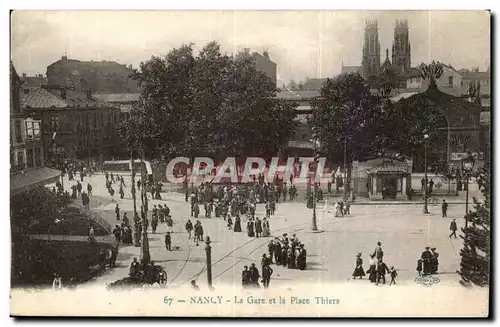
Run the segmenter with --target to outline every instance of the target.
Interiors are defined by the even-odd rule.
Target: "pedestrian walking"
[[[377,242],[377,245],[373,253],[373,257],[374,256],[376,260],[382,260],[383,258],[384,253],[381,247],[382,243],[380,242],[381,241]]]
[[[432,255],[431,262],[431,272],[432,274],[436,274],[438,271],[439,262],[438,257],[439,259],[439,253],[436,252],[436,248],[434,247],[432,248],[431,249],[431,257]]]
[[[269,266],[271,265],[267,265],[263,267],[262,274],[262,281],[264,288],[268,289],[270,282],[271,276],[273,273],[273,269]]]
[[[449,237],[450,239],[453,235],[456,239],[457,238],[456,233],[457,229],[457,225],[455,220],[454,218],[450,224],[451,235],[450,233]]]
[[[199,291],[200,289],[198,285],[197,285],[195,280],[192,280],[191,283],[191,288],[196,291]]]
[[[362,266],[363,265],[363,261],[361,257],[362,253],[358,253],[356,256],[356,265],[353,274],[352,273],[353,279],[357,279],[355,278],[358,277],[361,279],[365,274],[364,270]]]
[[[421,258],[423,262],[423,274],[426,275],[431,274],[431,267],[432,255],[430,251],[428,250],[431,248],[427,247],[426,247],[424,252],[422,252]]]
[[[242,272],[242,284],[243,288],[248,288],[250,285],[250,271],[248,270],[248,266],[244,266],[244,270]]]
[[[191,235],[193,230],[193,226],[192,222],[188,219],[188,220],[185,225],[185,228],[188,234],[188,239],[191,239]]]
[[[396,284],[395,280],[397,276],[398,275],[396,269],[395,271],[394,266],[391,266],[389,273],[391,277],[390,286],[394,284],[394,285]]]
[[[383,261],[382,259],[379,259],[376,266],[377,276],[376,286],[377,285],[379,285],[381,279],[384,285],[386,282],[385,274],[390,272],[387,266]]]
[[[171,236],[170,232],[167,232],[166,236],[165,234],[165,241],[166,249],[169,251],[171,251]]]
[[[87,192],[89,196],[92,196],[92,186],[89,182],[87,186]]]
[[[423,261],[420,257],[417,261],[417,266],[416,270],[417,270],[419,276],[423,275],[422,274],[423,265]]]
[[[447,217],[448,203],[444,200],[446,199],[443,199],[442,208],[442,217]]]

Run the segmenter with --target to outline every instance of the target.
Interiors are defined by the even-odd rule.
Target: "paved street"
[[[423,216],[421,205],[355,205],[351,208],[352,214],[346,218],[322,217],[323,204],[318,205],[318,223],[321,233],[310,233],[312,212],[302,203],[278,203],[277,215],[270,220],[272,236],[296,233],[307,249],[307,270],[302,271],[273,266],[274,272],[271,284],[280,287],[290,287],[290,281],[311,282],[343,282],[370,285],[367,280],[352,280],[351,275],[354,268],[356,254],[362,251],[365,271],[368,267],[368,256],[373,250],[377,241],[381,241],[385,254],[384,258],[389,267],[394,266],[399,271],[398,284],[414,284],[416,261],[426,245],[436,247],[440,257],[440,282],[455,284],[459,279],[455,272],[459,266],[459,251],[461,247],[461,239],[448,239],[448,227],[452,218],[456,218],[460,228],[463,222],[464,205],[451,205],[447,219],[440,217],[440,207],[430,206],[431,215]],[[187,286],[193,278],[202,288],[206,286],[206,267],[205,244],[195,245],[184,230],[184,224],[189,217],[189,207],[181,193],[164,193],[162,201],[150,200],[150,207],[159,203],[169,205],[175,223],[172,241],[174,251],[168,252],[163,244],[167,225],[159,225],[156,235],[149,233],[150,254],[153,260],[166,268],[170,287]],[[214,285],[225,283],[240,283],[242,266],[255,262],[260,271],[261,254],[267,253],[267,244],[271,238],[249,238],[245,232],[237,233],[228,230],[222,218],[205,219],[201,209],[200,220],[204,228],[205,236],[210,236],[212,243],[212,272]],[[114,210],[116,203],[132,217],[133,205],[129,188],[125,188],[126,198],[121,200],[116,192],[113,201],[109,199],[102,174],[90,178],[94,195],[91,200],[91,207],[112,225],[116,223]],[[140,248],[121,245],[116,267],[90,282],[96,284],[111,282],[127,276],[129,264],[134,256],[139,257]],[[264,217],[264,206],[258,205],[257,216]],[[72,182],[65,180],[66,188]],[[84,188],[88,181],[85,177]],[[130,187],[130,180],[125,183]]]

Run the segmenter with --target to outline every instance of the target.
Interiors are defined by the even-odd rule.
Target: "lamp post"
[[[344,201],[348,200],[347,199],[347,138],[344,138],[344,186]]]
[[[424,184],[425,182],[424,189],[424,202],[423,213],[425,214],[429,214],[428,207],[428,198],[427,189],[428,185],[427,166],[428,166],[427,161],[427,140],[429,137],[427,130],[423,130],[424,144]]]
[[[470,155],[464,159],[462,161],[464,173],[466,180],[465,186],[466,190],[465,217],[465,226],[467,229],[468,225],[468,216],[469,212],[468,208],[469,204],[469,182],[470,174],[472,170],[473,166],[473,160],[472,162],[471,157]]]
[[[144,152],[141,146],[141,156],[140,160],[141,164],[141,179],[143,186],[141,191],[142,209],[144,214],[143,215],[142,225],[143,223],[142,234],[142,239],[141,256],[144,264],[148,264],[150,262],[151,258],[149,250],[149,244],[147,232],[147,228],[148,224],[147,223],[148,203],[147,192],[145,188],[146,183],[147,179],[147,174],[144,170],[145,166],[143,160]]]
[[[211,249],[210,242],[211,244],[210,237],[207,236],[205,241],[206,245],[205,249],[206,253],[207,274],[207,281],[209,289],[211,290],[213,289],[212,282],[212,275],[211,256]]]
[[[316,208],[316,180],[317,158],[316,159],[317,153],[317,148],[319,141],[318,141],[316,136],[315,135],[312,141],[313,141],[313,148],[314,158],[313,165],[314,169],[313,176],[313,181],[312,185],[313,189],[313,206],[312,227],[312,231],[318,231],[317,223]]]
[[[135,172],[133,154],[133,150],[130,151],[131,161],[131,175],[132,173],[131,180],[131,189],[133,201],[133,206],[134,212],[133,219],[135,231],[135,237],[134,246],[136,247],[140,247],[140,235],[138,230],[137,229],[138,225],[136,222],[137,213],[136,198],[135,177]]]

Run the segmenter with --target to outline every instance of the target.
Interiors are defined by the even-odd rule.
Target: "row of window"
[[[31,168],[38,167],[42,166],[42,155],[41,146],[36,148],[30,148],[26,149],[26,159],[24,151],[20,151],[16,153],[12,151],[10,159],[11,161],[11,166],[16,167],[19,169]]]
[[[40,125],[40,121],[36,121],[29,119],[25,121],[24,120],[25,126],[26,139],[30,141],[37,141],[41,139]],[[14,127],[13,125],[14,130],[14,134],[16,143],[21,144],[23,141],[22,120],[15,120]]]
[[[90,113],[89,112],[85,113],[76,113],[76,116],[75,116],[77,128],[82,128],[82,126],[86,129],[87,126],[90,126],[90,129],[97,129],[98,126],[103,127],[109,124],[117,124],[119,119],[118,117],[119,113],[108,113],[102,112],[98,113],[94,112]],[[51,115],[51,123],[50,127],[52,132],[58,131],[61,125],[60,118],[58,115]]]

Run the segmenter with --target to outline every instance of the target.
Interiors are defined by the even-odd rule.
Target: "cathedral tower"
[[[365,31],[364,38],[363,53],[362,66],[363,76],[365,79],[371,76],[375,76],[379,74],[381,61],[380,58],[380,46],[378,32],[378,21],[366,21]]]
[[[396,20],[394,32],[394,39],[392,49],[392,65],[400,72],[407,72],[411,65],[411,50],[409,38],[408,20]]]

